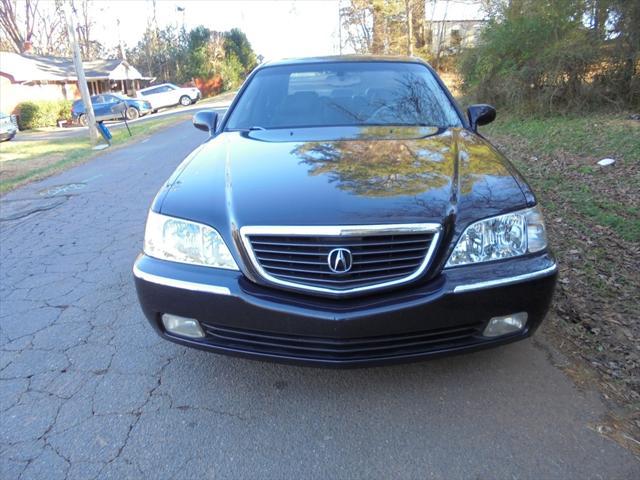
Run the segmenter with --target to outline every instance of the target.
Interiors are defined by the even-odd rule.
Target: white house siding
[[[3,113],[13,113],[16,105],[23,101],[40,100],[70,100],[80,98],[76,83],[50,83],[29,85],[13,83],[4,76],[0,75],[0,111]]]

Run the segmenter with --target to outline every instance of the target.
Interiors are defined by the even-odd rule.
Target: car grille
[[[310,291],[321,294],[337,295],[376,289],[407,282],[416,278],[425,271],[436,245],[440,227],[435,224],[420,224],[411,226],[333,227],[317,227],[317,231],[313,233],[313,227],[299,227],[303,232],[293,234],[295,227],[289,232],[282,226],[279,232],[267,233],[267,227],[242,228],[242,234],[245,245],[256,268],[263,278],[272,283],[286,287]],[[330,259],[331,252],[337,249],[342,251],[351,259],[349,271],[332,271],[328,262],[334,263],[335,256]]]
[[[203,324],[207,336],[206,341],[214,346],[241,351],[257,352],[279,356],[337,361],[352,361],[427,353],[433,351],[440,351],[455,347],[477,343],[482,324],[474,323],[454,327],[386,336],[339,339],[289,335],[254,331],[209,324]]]

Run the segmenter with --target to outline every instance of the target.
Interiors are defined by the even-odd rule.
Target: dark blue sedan
[[[148,101],[130,98],[122,95],[109,93],[91,96],[91,100],[96,120],[118,120],[122,119],[123,111],[126,116],[127,120],[134,120],[153,111],[151,105]],[[73,121],[78,123],[83,126],[87,125],[87,119],[84,105],[81,99],[75,101],[72,106],[72,113]]]
[[[198,111],[193,118],[194,126],[209,133],[209,138],[188,156],[156,196],[149,210],[143,250],[132,268],[139,300],[151,327],[163,338],[187,346],[251,358],[320,366],[359,366],[406,361],[496,346],[532,336],[550,307],[558,269],[548,245],[542,214],[533,192],[509,161],[478,133],[478,126],[492,122],[497,112],[487,104],[471,105],[464,115],[433,69],[417,57],[346,56],[265,62],[252,72],[220,124],[214,110]]]

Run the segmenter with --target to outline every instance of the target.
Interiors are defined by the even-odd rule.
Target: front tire
[[[184,107],[191,105],[192,100],[191,99],[189,96],[185,95],[181,97],[180,98],[179,102],[182,106],[186,106]]]
[[[134,120],[138,118],[139,118],[140,114],[138,110],[134,107],[128,107],[126,111],[126,116],[127,120]]]
[[[78,122],[80,126],[86,127],[88,124],[88,122],[86,114],[81,114],[78,118]]]

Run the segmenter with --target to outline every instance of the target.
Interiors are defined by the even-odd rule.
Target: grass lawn
[[[496,121],[484,129],[488,134],[497,133],[518,136],[527,141],[541,153],[546,154],[554,153],[560,149],[568,153],[597,158],[612,157],[625,162],[640,162],[640,122],[628,119],[624,114],[595,114],[578,117],[555,117],[540,119],[532,119],[514,118],[510,116],[503,116],[499,114]]]
[[[623,406],[613,424],[611,436],[622,435],[622,441],[640,453],[639,443],[623,440],[640,436],[640,355],[637,347],[640,343],[640,270],[640,122],[629,119],[627,114],[594,115],[540,119],[523,119],[504,115],[492,124],[482,128],[482,133],[501,149],[523,174],[533,188],[544,211],[552,248],[558,260],[560,272],[553,310],[544,327],[548,337],[562,351],[574,359],[583,381],[595,381],[607,397]],[[614,158],[616,164],[606,167],[597,166],[597,161],[603,158]]]
[[[567,202],[584,216],[598,225],[610,228],[626,241],[640,242],[640,210],[636,193],[640,190],[640,122],[627,119],[625,115],[596,115],[581,117],[561,117],[525,120],[506,117],[485,129],[487,136],[508,137],[529,151],[528,160],[519,155],[513,159],[517,166],[531,176],[532,183],[538,190],[562,193],[563,204],[550,203],[547,207],[553,210],[563,209]],[[612,167],[600,167],[595,163],[602,158],[614,158],[618,164]],[[610,184],[608,189],[606,183],[619,181],[620,185]],[[536,159],[545,159],[536,165]]]
[[[78,137],[64,138],[57,140],[12,141],[0,143],[0,193],[4,193],[22,184],[48,176],[99,155],[102,151],[94,151],[87,136],[83,135]],[[186,112],[182,114],[139,122],[130,125],[132,136],[130,137],[125,127],[113,130],[112,148],[132,142],[158,130],[183,121],[191,117],[194,112]]]

